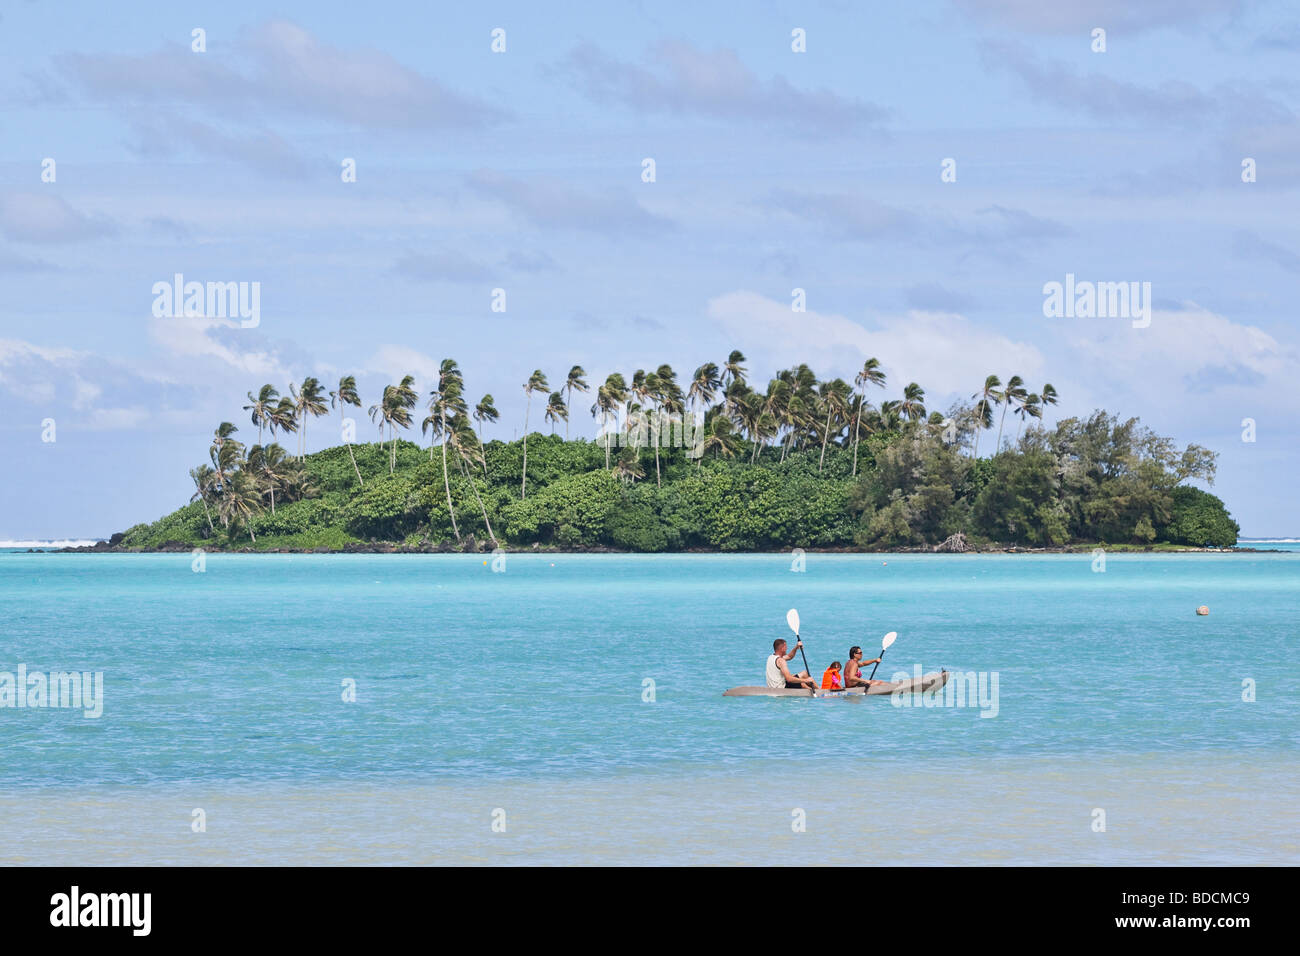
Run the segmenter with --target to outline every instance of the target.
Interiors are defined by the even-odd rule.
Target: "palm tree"
[[[1041,418],[1043,413],[1040,396],[1036,393],[1030,393],[1018,403],[1014,413],[1021,419],[1018,426],[1016,442],[1019,442],[1021,433],[1026,417]]]
[[[916,421],[924,418],[927,413],[923,402],[925,394],[924,389],[916,383],[909,383],[904,390],[904,397],[898,406],[898,411],[901,417],[910,421]]]
[[[713,403],[717,392],[721,386],[722,382],[718,366],[714,363],[708,362],[697,368],[694,373],[688,389],[688,399],[693,412],[700,404],[706,408]]]
[[[726,387],[735,382],[744,383],[746,370],[742,363],[747,360],[740,350],[732,350],[723,366],[722,383]]]
[[[286,503],[315,496],[319,490],[313,482],[309,473],[301,464],[285,458],[284,472],[279,482],[279,487],[281,500]]]
[[[466,463],[482,462],[484,457],[482,444],[464,414],[458,414],[452,420],[452,425],[446,439],[451,445],[460,464],[461,471],[479,504],[485,525],[494,547],[499,546],[475,481]]]
[[[362,404],[357,391],[355,376],[348,375],[340,378],[337,389],[330,392],[331,406],[337,405],[340,412],[341,426],[344,418],[344,405],[351,405],[360,408]],[[364,488],[364,482],[360,473],[350,441],[346,442],[349,454],[360,486]]]
[[[639,435],[645,434],[646,430],[643,426],[648,426],[650,440],[655,442],[657,455],[657,426],[653,409],[658,391],[658,382],[655,373],[638,369],[633,375],[630,394],[641,401],[635,406],[642,417],[637,422]],[[640,442],[633,443],[638,459],[640,455]]]
[[[566,427],[565,434],[565,441],[569,439],[569,420],[567,412],[567,408],[571,407],[572,399],[572,394],[574,390],[584,393],[589,391],[589,386],[585,379],[587,372],[579,365],[575,365],[569,371],[564,388],[566,392],[566,412],[564,419]]]
[[[739,449],[738,441],[734,433],[734,427],[730,419],[722,415],[715,415],[710,421],[705,434],[702,451],[706,453],[711,450],[716,451],[718,457],[733,458]],[[704,455],[702,453],[697,461],[697,471],[701,465]]]
[[[414,405],[418,396],[414,389],[414,377],[406,374],[398,385],[389,385],[384,387],[380,402],[370,407],[369,412],[371,419],[381,426],[381,430],[386,425],[391,436],[390,467],[390,475],[395,469],[397,427],[408,428],[412,421],[410,410]]]
[[[610,373],[603,385],[598,387],[596,401],[590,409],[593,418],[599,413],[601,417],[601,432],[605,440],[605,466],[607,470],[610,466],[610,448],[612,435],[607,428],[609,416],[615,414],[627,397],[627,385],[621,373]]]
[[[550,393],[544,413],[544,421],[550,422],[553,436],[555,429],[555,423],[563,420],[566,424],[566,434],[569,416],[568,409],[563,396],[560,392],[556,391]]]
[[[661,445],[660,432],[664,424],[664,416],[668,416],[670,432],[673,416],[680,417],[683,407],[683,395],[680,388],[677,384],[674,370],[667,364],[663,364],[650,376],[653,401],[658,405],[659,414],[655,416],[655,444],[656,484],[661,487],[660,454],[659,450]]]
[[[318,416],[327,413],[327,407],[324,401],[324,392],[318,380],[314,377],[307,377],[300,388],[290,385],[295,411],[300,421],[299,448],[299,461],[305,455],[306,448],[307,415]]]
[[[273,443],[268,446],[255,445],[249,452],[244,468],[248,472],[261,484],[261,492],[268,495],[272,514],[276,512],[276,491],[288,477],[287,459],[285,449],[277,443]]]
[[[521,500],[526,500],[527,443],[528,439],[528,424],[532,394],[539,392],[545,392],[550,389],[546,377],[541,370],[537,368],[523,385],[526,395],[526,411],[523,448],[523,461],[521,483]]]
[[[1049,406],[1057,405],[1059,397],[1056,389],[1050,383],[1044,385],[1039,394],[1041,408],[1044,410]]]
[[[293,433],[298,430],[297,415],[293,402],[288,396],[280,397],[279,403],[270,414],[268,422],[269,429],[273,438],[277,429],[286,433]]]
[[[430,406],[438,417],[437,431],[442,438],[442,461],[446,498],[455,536],[459,543],[460,537],[450,494],[447,464],[447,440],[451,431],[448,421],[448,416],[464,416],[467,407],[462,395],[463,380],[458,365],[453,359],[444,359],[440,365],[438,387]]]
[[[737,397],[734,402],[735,414],[740,427],[752,444],[751,463],[756,462],[759,451],[765,439],[776,433],[776,420],[766,408],[765,395],[749,390],[743,397]]]
[[[1012,375],[1009,379],[1001,394],[1003,409],[999,424],[999,429],[995,456],[1001,449],[1001,441],[1003,426],[1008,408],[1014,403],[1022,401],[1027,394],[1023,381],[1018,375]]]
[[[997,375],[988,375],[982,389],[970,397],[977,400],[973,410],[973,416],[975,424],[975,434],[974,457],[978,459],[978,447],[981,431],[992,427],[992,407],[1001,403],[1003,395],[1000,390],[1001,382]]]
[[[276,400],[280,397],[278,391],[271,384],[265,384],[261,388],[256,399],[251,391],[247,393],[250,404],[243,407],[244,411],[251,411],[251,422],[259,428],[258,444],[262,444],[263,427],[270,423]]]
[[[484,396],[475,407],[473,418],[478,424],[478,436],[481,453],[478,457],[482,466],[486,480],[487,474],[485,456],[485,447],[482,441],[481,427],[484,421],[496,423],[500,415],[494,404],[494,397],[489,393]]]
[[[644,471],[640,463],[639,455],[636,449],[626,446],[620,454],[614,469],[618,477],[626,484],[633,484],[637,480],[644,477]]]
[[[863,367],[856,375],[854,381],[855,387],[862,389],[862,400],[858,402],[854,414],[853,435],[854,453],[852,475],[856,477],[858,454],[859,435],[861,430],[861,416],[868,406],[866,399],[866,386],[870,384],[883,388],[886,382],[886,375],[880,368],[880,361],[873,356],[865,361]]]
[[[243,445],[231,437],[238,429],[233,423],[223,422],[215,429],[209,452],[213,468],[213,489],[223,493],[232,473],[236,470],[243,451]]]
[[[831,424],[833,417],[837,422],[843,418],[847,409],[848,398],[850,393],[850,386],[841,379],[837,378],[830,382],[823,385],[820,391],[822,401],[821,405],[827,415],[822,435],[821,452],[819,460],[819,474],[822,473],[826,448],[831,432]],[[835,429],[838,433],[839,426]]]
[[[192,503],[197,500],[202,502],[210,533],[215,533],[208,505],[208,498],[212,491],[215,475],[213,469],[207,465],[200,465],[191,469],[189,473],[194,483],[196,490],[189,501]]]
[[[253,476],[241,470],[234,472],[224,486],[220,500],[219,511],[227,528],[232,524],[244,523],[252,541],[256,541],[250,520],[260,508],[260,491]]]
[[[900,402],[896,400],[888,400],[881,403],[878,415],[880,422],[880,430],[898,432],[901,425]]]

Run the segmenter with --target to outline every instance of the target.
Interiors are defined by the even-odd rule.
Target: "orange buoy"
[[[1209,608],[1205,605],[1201,605],[1196,610],[1196,614],[1199,616],[1209,616]]]

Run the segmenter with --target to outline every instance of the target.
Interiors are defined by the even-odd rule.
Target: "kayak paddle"
[[[889,632],[883,637],[881,645],[881,657],[883,657],[883,653],[893,644],[897,636],[896,632]],[[874,675],[879,665],[879,659],[873,669],[872,673],[868,680],[874,679]]]
[[[799,634],[800,624],[800,619],[796,609],[790,609],[786,617],[788,625],[795,634],[797,643],[800,642]],[[807,664],[806,655],[801,645],[800,652],[805,668],[811,679],[811,671]],[[812,693],[814,697],[816,694],[815,684]]]

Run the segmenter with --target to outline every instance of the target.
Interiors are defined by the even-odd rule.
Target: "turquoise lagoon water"
[[[0,709],[0,827],[10,834],[0,862],[1037,862],[1300,862],[1300,672],[1295,663],[1300,601],[1300,554],[1109,555],[1099,574],[1090,555],[808,555],[801,574],[786,555],[703,556],[509,555],[501,574],[484,557],[439,555],[207,555],[205,572],[193,572],[190,555],[0,554],[0,671],[103,671],[104,713],[94,720],[74,710]],[[791,606],[800,609],[809,663],[816,674],[856,643],[871,653],[886,630],[899,632],[878,676],[923,669],[997,673],[996,717],[977,707],[895,707],[889,699],[722,699],[726,687],[762,683],[763,661]],[[896,858],[862,848],[945,840],[960,832],[964,849]],[[208,833],[190,830],[193,807],[210,815]],[[1112,821],[1101,834],[1091,827],[1097,807]],[[497,809],[511,822],[502,834],[489,826]],[[343,681],[355,681],[356,703],[342,701]]]

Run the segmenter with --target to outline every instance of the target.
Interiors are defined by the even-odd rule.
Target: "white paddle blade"
[[[796,609],[790,609],[787,614],[786,619],[789,626],[796,635],[800,632],[800,620],[799,615]]]
[[[890,647],[895,641],[897,637],[897,632],[888,632],[882,640],[881,648],[882,652]]]

